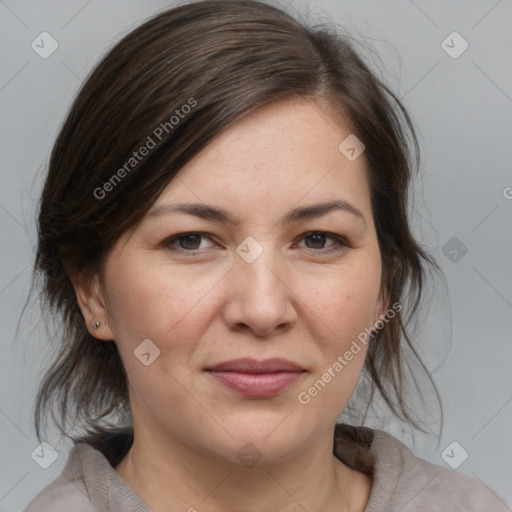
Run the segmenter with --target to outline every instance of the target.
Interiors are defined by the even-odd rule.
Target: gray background
[[[445,409],[444,428],[439,445],[433,436],[411,438],[391,423],[387,430],[402,438],[421,456],[434,463],[446,466],[441,454],[455,440],[470,455],[456,470],[479,480],[511,502],[512,498],[512,349],[510,323],[512,308],[512,274],[510,267],[512,248],[512,66],[512,4],[511,0],[453,1],[398,1],[294,0],[290,12],[309,13],[326,22],[330,16],[379,55],[385,78],[407,105],[418,127],[423,153],[423,184],[417,186],[414,223],[417,236],[437,254],[447,278],[448,297],[441,288],[434,289],[434,302],[421,329],[425,356],[441,392]],[[32,424],[36,386],[44,366],[48,364],[45,335],[36,306],[29,307],[17,331],[19,318],[29,290],[34,241],[34,203],[41,189],[41,179],[55,137],[79,85],[103,53],[122,36],[145,19],[173,3],[161,1],[81,0],[47,2],[0,0],[2,62],[0,80],[2,175],[0,194],[1,255],[0,282],[1,336],[0,461],[0,511],[18,511],[59,474],[71,445],[57,438],[47,440],[58,450],[58,459],[47,469],[40,468],[30,456],[38,444]],[[48,31],[60,46],[48,59],[42,59],[30,46],[42,31]],[[470,45],[457,59],[449,56],[441,45],[451,32],[457,31]],[[454,53],[461,50],[461,40],[450,38],[446,42]],[[463,452],[457,446],[450,456],[455,462]]]

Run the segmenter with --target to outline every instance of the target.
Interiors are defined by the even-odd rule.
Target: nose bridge
[[[261,293],[268,293],[273,292],[274,296],[276,292],[275,288],[282,284],[280,279],[278,278],[276,270],[278,266],[276,255],[274,250],[268,245],[258,254],[254,254],[254,248],[250,248],[248,254],[251,254],[251,259],[245,259],[240,254],[235,266],[238,277],[247,286],[253,287],[257,291]],[[242,248],[239,245],[240,253]]]
[[[290,322],[294,317],[292,305],[290,302],[289,291],[284,283],[282,266],[271,244],[262,244],[249,237],[237,246],[237,253],[231,273],[231,279],[228,292],[228,306],[226,310],[226,320],[232,327],[236,324],[244,324],[260,335],[269,333],[276,327],[284,323]]]
[[[280,265],[277,260],[276,251],[272,248],[270,243],[264,246],[255,241],[248,240],[239,245],[237,252],[239,257],[235,264],[236,279],[242,284],[244,295],[258,301],[255,305],[260,309],[262,305],[271,303],[277,301],[282,294],[283,282],[278,278]],[[261,294],[267,298],[266,302],[259,304]]]

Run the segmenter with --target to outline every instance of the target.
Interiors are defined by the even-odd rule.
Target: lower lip
[[[303,372],[281,372],[261,374],[257,374],[243,373],[231,371],[209,371],[210,374],[220,382],[229,388],[243,395],[257,397],[266,397],[275,395],[282,391],[294,383],[302,376]]]

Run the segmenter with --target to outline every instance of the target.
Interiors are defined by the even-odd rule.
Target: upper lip
[[[254,374],[263,373],[290,372],[300,372],[305,370],[299,365],[289,360],[278,358],[269,359],[261,361],[249,358],[242,358],[240,359],[232,360],[223,362],[211,367],[207,367],[206,370],[221,371],[230,371],[242,373],[250,373]]]

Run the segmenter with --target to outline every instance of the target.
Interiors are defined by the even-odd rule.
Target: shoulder
[[[68,512],[72,510],[74,512],[98,512],[98,507],[94,505],[83,478],[80,478],[80,468],[82,456],[88,449],[83,445],[76,445],[70,452],[65,466],[62,472],[57,478],[34,497],[23,512]]]
[[[388,494],[388,507],[383,510],[388,511],[414,512],[440,510],[458,512],[512,512],[512,507],[485,485],[478,481],[452,470],[429,462],[417,456],[403,443],[388,433],[378,430],[374,430],[374,438],[371,449],[375,458],[375,468],[374,481],[378,486],[378,491],[382,491],[386,485],[393,488],[392,493]],[[381,501],[378,509],[368,508],[367,512],[383,509]]]
[[[105,512],[117,510],[136,512],[147,512],[151,509],[118,474],[110,462],[117,445],[108,446],[105,454],[88,443],[79,441],[69,452],[67,460],[63,470],[59,477],[41,491],[28,505],[23,512]]]
[[[57,479],[41,491],[28,505],[23,512],[98,512],[89,498],[72,484],[65,481],[60,475]]]

